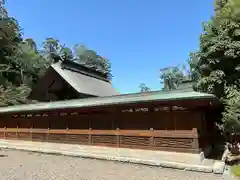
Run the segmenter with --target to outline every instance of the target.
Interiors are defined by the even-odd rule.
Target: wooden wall
[[[163,109],[153,108],[123,109],[119,108],[115,110],[79,113],[75,111],[61,112],[27,113],[7,115],[0,118],[0,138],[26,140],[68,143],[91,145],[109,146],[127,148],[133,148],[159,150],[165,150],[183,152],[189,152],[196,153],[200,151],[199,144],[199,131],[204,127],[202,124],[202,118],[203,112],[184,110]]]

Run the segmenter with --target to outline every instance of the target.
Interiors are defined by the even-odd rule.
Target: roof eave
[[[22,112],[31,110],[32,111],[41,111],[65,109],[95,107],[110,106],[128,104],[144,103],[153,102],[161,102],[185,100],[209,100],[210,104],[214,102],[214,106],[215,105],[219,103],[220,105],[220,101],[214,95],[208,94],[197,93],[197,95],[196,96],[188,97],[187,96],[183,97],[163,98],[156,98],[154,97],[158,95],[157,94],[148,96],[132,97],[125,97],[129,99],[123,100],[122,98],[124,98],[124,95],[120,95],[109,97],[100,97],[102,98],[97,97],[84,99],[80,99],[80,104],[78,100],[59,101],[47,103],[30,104],[26,105],[19,105],[11,107],[0,108],[0,114],[7,113],[11,113]],[[118,99],[116,99],[112,101],[110,100],[114,98],[116,98]],[[130,95],[125,95],[128,96]]]

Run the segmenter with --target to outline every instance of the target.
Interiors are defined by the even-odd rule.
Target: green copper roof
[[[98,97],[82,99],[78,99],[63,101],[58,101],[45,103],[41,103],[24,105],[19,105],[4,107],[0,108],[0,113],[6,113],[17,112],[28,111],[49,110],[54,109],[73,108],[90,107],[97,106],[112,105],[123,104],[138,103],[158,101],[171,101],[175,100],[194,99],[207,99],[212,100],[217,98],[214,95],[192,91],[191,89],[183,89],[185,90],[180,89],[182,90],[164,91],[157,91],[144,93],[126,94],[113,96],[103,97]]]

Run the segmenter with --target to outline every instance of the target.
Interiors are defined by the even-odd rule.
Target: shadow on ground
[[[223,142],[216,145],[213,145],[213,148],[211,152],[207,157],[206,155],[206,158],[211,159],[217,160],[221,160],[224,152],[225,150],[225,142]]]
[[[8,157],[8,155],[6,155],[0,154],[0,157]]]

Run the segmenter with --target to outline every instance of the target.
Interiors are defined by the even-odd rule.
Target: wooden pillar
[[[7,128],[5,124],[4,131],[4,139],[6,139],[6,130]]]
[[[155,113],[154,108],[154,106],[150,106],[148,109],[148,113],[147,111],[150,121],[146,119],[146,122],[147,120],[150,124],[149,125],[151,130],[151,127],[154,131],[154,126],[155,116],[154,111]]]
[[[112,128],[110,129],[115,130],[116,130],[117,126],[116,123],[117,113],[117,109],[115,108],[114,107],[111,113],[111,116]],[[114,139],[115,137],[116,143],[116,147],[118,147],[118,135],[116,132]]]
[[[49,118],[48,117],[50,116],[47,116],[48,126],[48,130],[46,134],[46,137],[45,137],[47,141],[49,140],[49,136],[51,127],[51,122]],[[45,116],[45,118],[46,118],[46,117]]]
[[[33,124],[35,116],[32,116],[30,123],[31,122],[30,133],[29,137],[30,135],[30,139],[32,142],[32,133],[34,126],[34,124]]]
[[[116,129],[119,128],[119,118],[121,118],[121,116],[119,110],[120,109],[116,109],[114,119],[115,117],[115,127]]]
[[[173,124],[174,128],[175,131],[179,129],[177,126],[177,115],[176,111],[173,111],[171,106],[171,111]]]
[[[119,109],[117,108],[115,109],[115,113],[114,117],[115,121],[116,135],[116,146],[119,147],[120,147],[120,142],[119,127],[119,118],[121,117],[120,114]]]
[[[16,139],[20,138],[18,136],[19,125],[17,121],[17,123],[16,135]]]
[[[89,135],[88,140],[88,144],[91,145],[92,145],[92,131],[91,133],[92,129],[92,121],[91,123],[92,119],[90,117],[88,121],[89,121],[89,131],[88,135],[89,133],[88,137]]]
[[[169,105],[169,113],[170,115],[169,116],[171,124],[172,127],[173,125],[173,130],[177,130],[176,123],[176,116],[175,118],[176,115],[173,110],[171,105],[170,107]]]
[[[48,128],[47,133],[46,132],[45,136],[47,142],[49,140],[50,128]]]
[[[66,129],[68,132],[69,128],[69,122],[72,116],[71,115],[71,114],[66,117],[67,118],[66,121],[67,125],[66,123]]]
[[[195,150],[199,150],[199,140],[197,130],[197,128],[193,128],[193,135],[194,133],[193,142],[193,149]],[[196,135],[197,135],[197,136],[196,137]]]
[[[116,136],[117,143],[117,147],[120,147],[120,141],[119,128],[116,128],[117,133]]]
[[[150,122],[149,126],[150,124],[150,129],[149,129],[151,136],[149,139],[150,141],[150,145],[153,149],[154,147],[154,138],[153,134],[154,128],[155,114],[154,115],[155,110],[154,112],[154,106],[150,106],[148,109],[148,113],[150,121],[148,122]]]
[[[116,126],[115,113],[113,114],[111,114],[111,124],[112,122],[111,129],[114,130],[115,130]]]
[[[150,146],[153,147],[154,147],[154,141],[153,130],[154,132],[153,128],[150,128],[150,133],[151,131],[150,135],[151,133],[150,142]]]

